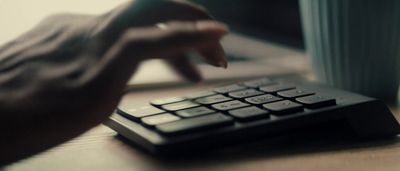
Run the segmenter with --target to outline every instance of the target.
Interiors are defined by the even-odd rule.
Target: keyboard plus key
[[[232,98],[227,97],[223,95],[213,95],[215,96],[210,96],[197,99],[196,100],[197,103],[204,104],[210,104],[222,102],[232,100]]]
[[[166,113],[162,114],[161,114],[145,117],[140,120],[144,123],[144,124],[148,126],[152,126],[164,123],[175,121],[180,119],[180,118],[174,115]]]
[[[328,97],[317,95],[313,95],[304,97],[298,98],[296,98],[296,102],[297,101],[303,104],[308,108],[314,109],[317,108],[334,105],[336,104],[336,100],[337,99]]]
[[[243,83],[243,85],[248,86],[246,87],[256,88],[262,86],[274,84],[276,83],[267,78],[263,78],[261,79],[248,81]]]
[[[213,114],[196,117],[185,119],[179,120],[155,126],[157,130],[164,134],[170,135],[188,132],[203,129],[218,127],[230,125],[234,123],[232,118],[228,116],[226,116],[222,114],[216,113],[218,114]]]
[[[276,84],[278,85],[273,85],[260,87],[260,90],[268,93],[275,93],[279,91],[287,90],[291,89],[295,89],[295,86],[294,85],[286,84]]]
[[[242,90],[246,88],[246,87],[241,86],[237,84],[234,84],[230,85],[216,88],[215,87],[214,91],[220,93],[228,93],[234,91]]]
[[[144,117],[157,114],[163,113],[166,112],[150,105],[145,105],[147,106],[144,106],[136,108],[118,108],[116,112],[128,118],[134,119],[138,119]]]
[[[216,112],[215,111],[203,106],[204,107],[198,107],[184,110],[178,111],[177,110],[176,114],[182,117],[191,117],[207,114],[212,113]]]
[[[283,100],[285,101],[281,101],[265,104],[264,103],[263,107],[273,112],[273,114],[285,114],[298,112],[303,111],[303,105],[287,100]]]
[[[230,101],[216,104],[212,105],[213,108],[218,110],[225,111],[237,108],[248,106],[249,104],[241,102],[242,101],[235,100],[234,101]]]
[[[161,106],[164,109],[170,111],[174,111],[190,108],[199,106],[199,104],[189,101],[182,101],[184,102],[179,102],[165,105]]]
[[[247,107],[239,109],[234,110],[230,110],[229,113],[232,116],[242,121],[248,121],[263,118],[269,118],[270,116],[268,111],[266,110],[264,110],[254,106],[250,107]]]
[[[254,104],[261,104],[273,102],[282,100],[282,98],[267,94],[266,95],[262,95],[248,98],[244,99],[248,102]]]
[[[312,95],[316,93],[305,91],[306,90],[294,89],[292,90],[283,91],[276,93],[280,96],[287,98],[295,98],[305,96]]]
[[[247,97],[254,96],[258,95],[263,94],[263,93],[254,89],[246,89],[248,90],[244,90],[232,92],[228,94],[230,96],[236,98],[243,98]]]

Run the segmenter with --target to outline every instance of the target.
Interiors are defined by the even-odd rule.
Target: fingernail
[[[202,21],[196,22],[196,27],[199,31],[212,32],[216,32],[222,34],[229,32],[229,27],[227,25],[220,22],[209,20],[205,20],[207,21]]]
[[[226,70],[228,65],[226,60],[223,60],[219,62],[219,66],[225,68]]]
[[[223,61],[216,61],[206,60],[206,64],[207,63],[215,67],[224,67],[224,65]]]

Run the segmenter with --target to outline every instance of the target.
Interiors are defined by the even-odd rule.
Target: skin
[[[43,151],[72,138],[105,121],[116,107],[120,100],[126,84],[140,63],[145,60],[156,57],[164,59],[181,75],[191,81],[198,81],[202,79],[194,65],[184,56],[188,52],[195,51],[202,55],[205,61],[214,66],[226,67],[226,61],[219,40],[228,30],[224,24],[212,20],[206,11],[200,7],[185,2],[153,0],[137,0],[126,3],[103,15],[95,16],[64,14],[49,17],[40,23],[35,28],[14,40],[0,47],[0,106],[1,120],[0,129],[2,136],[0,143],[0,165],[4,165]],[[154,26],[160,22],[165,23],[159,27]]]

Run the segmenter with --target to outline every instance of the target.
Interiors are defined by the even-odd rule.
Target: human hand
[[[7,140],[0,144],[1,152],[0,161],[15,159],[38,152],[60,143],[81,133],[107,119],[117,105],[123,93],[126,83],[142,61],[151,58],[157,57],[167,60],[181,75],[192,80],[200,80],[200,75],[184,54],[190,51],[196,51],[203,55],[205,61],[213,65],[227,67],[219,40],[227,31],[226,25],[211,20],[207,13],[203,10],[187,3],[169,1],[143,0],[138,0],[123,5],[106,14],[98,16],[66,15],[60,15],[48,18],[31,31],[0,48],[0,92],[4,96],[0,96],[0,109],[4,123],[0,130],[13,130],[4,133]],[[161,28],[153,25],[164,22]]]
[[[153,26],[161,22],[178,21],[187,21],[212,20],[212,17],[202,7],[182,1],[170,1],[148,0],[138,0],[136,1],[125,4],[101,17],[104,22],[97,32],[101,32],[102,37],[107,37],[106,40],[113,40],[116,35],[126,32],[126,28],[132,27]],[[166,61],[171,64],[176,71],[185,78],[192,81],[197,81],[201,80],[201,75],[182,53],[176,56],[170,56]],[[204,58],[206,62],[212,65],[226,68],[227,64],[223,50],[218,40],[217,41],[208,43],[205,47],[198,48],[196,49]],[[227,30],[226,26],[222,25],[219,31],[226,32]],[[128,17],[132,22],[126,22]],[[184,27],[191,27],[193,26],[187,25]]]

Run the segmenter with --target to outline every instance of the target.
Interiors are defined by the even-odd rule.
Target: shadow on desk
[[[338,130],[346,130],[341,126],[336,124],[335,131],[322,129],[311,129],[300,132],[293,132],[289,135],[272,138],[267,138],[247,142],[199,153],[191,153],[181,156],[159,157],[144,152],[137,146],[119,136],[105,126],[101,126],[82,136],[70,142],[26,160],[6,167],[4,171],[51,171],[55,170],[60,171],[85,170],[108,171],[112,170],[121,171],[289,171],[293,170],[300,171],[318,171],[322,170],[329,171],[363,171],[367,170],[390,171],[398,171],[400,167],[400,137],[395,137],[391,139],[368,141],[356,140],[352,134],[347,131],[337,134]]]
[[[153,163],[164,169],[169,167],[172,170],[186,168],[200,168],[197,170],[204,170],[204,167],[211,166],[236,163],[243,163],[246,161],[270,160],[295,156],[303,156],[309,154],[325,154],[330,153],[335,154],[340,151],[344,152],[362,150],[370,148],[382,148],[400,143],[400,136],[392,137],[384,139],[364,140],[356,137],[345,124],[341,125],[335,124],[316,127],[311,127],[290,133],[286,133],[280,136],[248,141],[248,142],[223,147],[223,148],[210,149],[209,151],[193,152],[189,152],[184,154],[171,156],[158,156],[150,154],[143,150],[136,151]],[[115,138],[136,149],[141,149],[140,147],[121,136],[117,135]],[[211,170],[216,169],[213,166]]]

